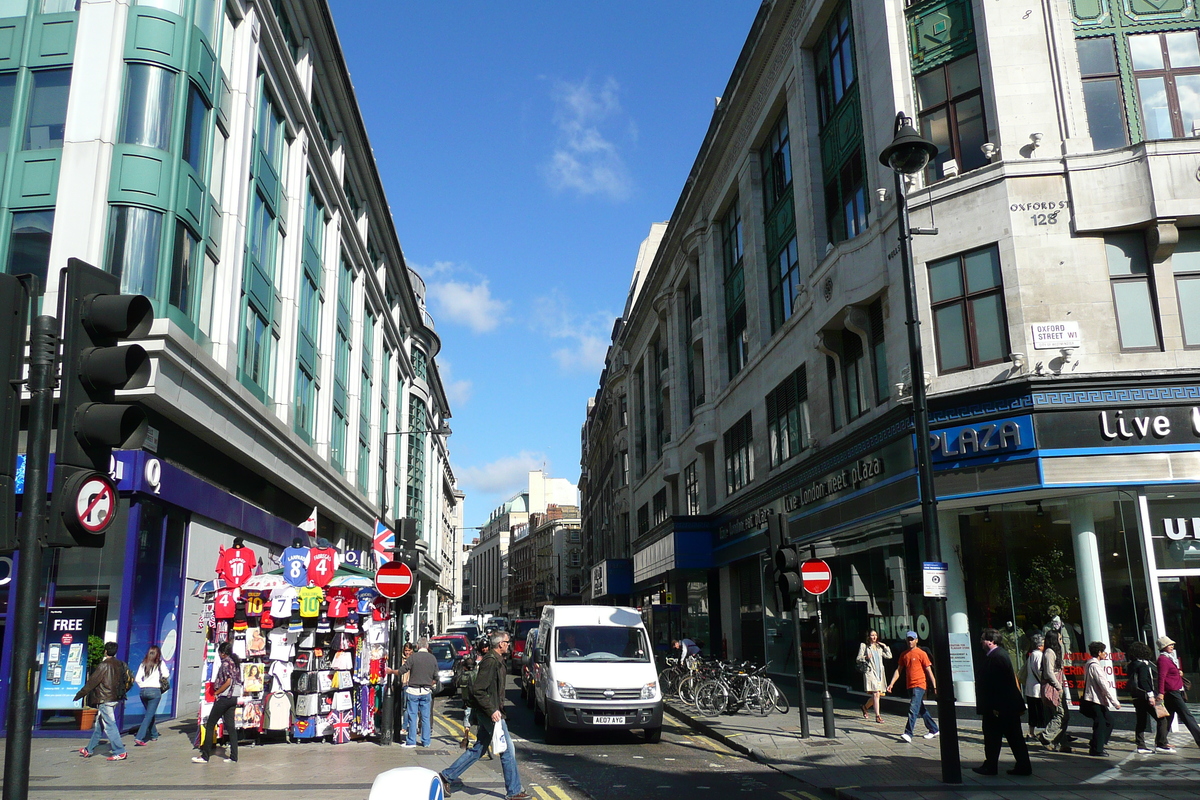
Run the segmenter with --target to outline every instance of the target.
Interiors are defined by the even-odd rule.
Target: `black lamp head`
[[[939,147],[920,136],[913,127],[912,120],[900,111],[896,119],[894,140],[881,152],[879,159],[881,164],[901,174],[914,174],[922,170],[937,154]]]

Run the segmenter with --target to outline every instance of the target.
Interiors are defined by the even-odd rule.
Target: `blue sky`
[[[759,5],[756,0],[605,0],[601,2],[398,2],[394,0],[331,0],[331,7],[406,258],[429,286],[428,306],[444,346],[437,359],[452,405],[451,463],[466,498],[465,525],[480,526],[495,507],[524,486],[528,470],[544,467],[552,477],[579,479],[579,433],[588,398],[594,394],[613,322],[623,308],[637,251],[652,222],[668,220]]]

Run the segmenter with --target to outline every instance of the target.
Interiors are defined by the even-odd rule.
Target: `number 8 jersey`
[[[286,582],[292,586],[301,587],[307,586],[308,580],[309,549],[304,547],[288,547],[283,552],[281,559],[283,570],[283,576]]]

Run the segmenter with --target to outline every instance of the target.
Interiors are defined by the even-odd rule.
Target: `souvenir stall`
[[[220,666],[217,645],[228,641],[241,665],[241,684],[233,689],[239,696],[235,717],[240,739],[273,736],[291,741],[326,739],[338,744],[376,735],[390,628],[390,604],[377,593],[370,573],[341,563],[339,552],[322,539],[311,549],[297,539],[283,552],[280,569],[264,573],[251,550],[240,539],[221,553],[216,568],[217,578],[197,586],[195,592],[206,599],[199,624],[206,634],[206,658],[201,670],[204,693],[199,710],[199,723],[202,729],[215,700],[211,690]],[[225,735],[219,724],[217,737]]]

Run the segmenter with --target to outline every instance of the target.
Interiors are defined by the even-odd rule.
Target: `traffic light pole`
[[[3,800],[27,800],[28,790],[31,738],[35,714],[33,689],[37,671],[37,649],[43,548],[41,542],[47,530],[47,487],[55,376],[55,363],[58,343],[57,320],[52,316],[42,315],[34,318],[31,333],[29,382],[30,406],[23,509],[19,531],[19,563],[16,587],[13,647],[4,773]]]
[[[802,603],[801,598],[797,597],[794,602],[793,616],[794,626],[794,634],[797,656],[797,680],[799,689],[798,700],[798,706],[800,718],[800,735],[802,739],[810,738],[810,731],[806,698],[806,687],[803,662],[803,650],[801,636],[801,629],[800,614]]]
[[[832,698],[829,688],[825,641],[820,598],[819,594],[816,598],[817,618],[817,629],[820,653],[822,688],[823,692],[822,705],[824,732],[825,738],[836,738],[836,730]]]

